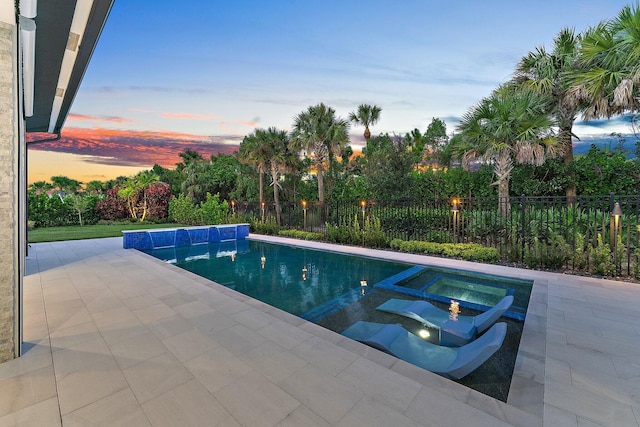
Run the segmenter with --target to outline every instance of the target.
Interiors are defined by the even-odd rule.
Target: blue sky
[[[555,35],[566,26],[580,31],[615,16],[629,2],[616,0],[510,1],[360,1],[216,1],[120,0],[115,3],[75,101],[66,128],[185,134],[206,138],[213,144],[237,144],[257,127],[275,126],[289,131],[295,115],[318,102],[329,104],[344,118],[362,102],[382,107],[381,121],[371,129],[374,134],[382,132],[402,134],[415,128],[424,130],[435,116],[446,121],[449,133],[455,129],[456,119],[501,83],[509,79],[518,60],[539,45],[550,46]],[[614,120],[603,126],[577,126],[578,135],[616,131],[629,132],[629,126]],[[362,129],[354,126],[352,144],[359,145]]]

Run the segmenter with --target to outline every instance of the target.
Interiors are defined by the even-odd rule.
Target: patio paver
[[[640,350],[640,285],[636,284],[349,247],[341,247],[315,242],[296,242],[304,245],[415,263],[430,264],[535,280],[508,402],[501,402],[336,334],[134,250],[123,250],[121,238],[34,244],[30,249],[24,286],[24,356],[0,365],[0,425],[118,425],[323,426],[394,425],[410,426],[479,425],[552,426],[567,425],[640,426],[640,368],[637,361]],[[292,243],[290,239],[254,235],[250,238]]]

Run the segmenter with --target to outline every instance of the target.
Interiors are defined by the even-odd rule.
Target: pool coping
[[[513,423],[518,419],[518,425],[541,425],[544,411],[544,380],[548,282],[538,277],[540,272],[465,261],[349,246],[281,237],[250,234],[249,240],[283,244],[414,264],[431,265],[468,270],[481,273],[505,276],[534,281],[532,292],[518,352],[508,398],[506,403],[408,363],[361,343],[352,340],[332,331],[207,279],[136,250],[140,256],[147,257],[158,264],[175,270],[195,281],[271,315],[278,319],[328,341],[344,349],[426,386],[493,416],[508,423]]]

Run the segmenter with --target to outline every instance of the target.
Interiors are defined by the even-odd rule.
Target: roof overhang
[[[33,106],[33,115],[26,118],[26,132],[35,132],[60,133],[72,104],[112,6],[115,0],[47,0],[37,2],[37,15],[34,19],[36,23]]]

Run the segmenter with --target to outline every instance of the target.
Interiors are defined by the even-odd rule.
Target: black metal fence
[[[390,201],[342,201],[291,203],[283,203],[280,226],[284,228],[326,233],[326,225],[348,225],[358,221],[362,225],[367,218],[377,218],[388,239],[420,240],[444,243],[477,243],[497,249],[505,262],[523,263],[531,267],[590,271],[598,274],[613,275],[638,275],[640,207],[640,195],[611,195],[604,196],[550,197],[473,198]],[[242,216],[263,222],[276,220],[274,203],[237,202],[233,208]]]

